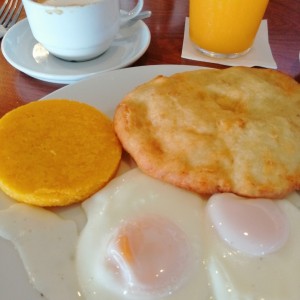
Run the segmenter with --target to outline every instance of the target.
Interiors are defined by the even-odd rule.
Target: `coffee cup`
[[[143,0],[137,0],[136,6],[130,11],[120,10],[120,5],[119,0],[23,0],[24,7],[32,34],[37,41],[53,55],[62,59],[72,61],[83,61],[92,59],[104,53],[109,48],[120,29],[124,25],[141,11],[143,6]]]

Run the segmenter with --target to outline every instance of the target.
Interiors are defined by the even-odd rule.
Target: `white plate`
[[[123,68],[133,63],[143,55],[149,46],[151,37],[150,32],[146,24],[141,20],[131,25],[123,27],[110,48],[102,55],[92,60],[84,62],[70,62],[62,60],[50,54],[42,52],[43,48],[34,38],[30,29],[27,19],[24,19],[12,27],[6,34],[3,39],[1,47],[3,55],[12,66],[32,77],[45,81],[56,83],[66,84],[73,83],[87,77],[101,72]]]
[[[66,98],[80,101],[91,105],[101,110],[109,116],[113,116],[114,109],[124,95],[138,85],[158,75],[170,75],[174,73],[190,70],[199,69],[200,67],[191,66],[169,65],[161,65],[157,66],[149,66],[130,68],[98,74],[80,82],[64,87],[46,96],[44,99],[57,98]],[[39,293],[32,288],[25,272],[21,261],[13,246],[6,240],[0,238],[0,299],[27,300],[46,300]],[[8,197],[3,195],[0,190],[0,209],[3,209],[9,205]]]

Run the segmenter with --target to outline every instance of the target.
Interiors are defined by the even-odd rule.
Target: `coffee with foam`
[[[130,11],[120,11],[120,0],[23,0],[24,7],[31,31],[35,39],[51,54],[62,59],[70,61],[85,61],[93,59],[99,56],[108,50],[122,26],[139,14],[143,7],[144,0],[136,0],[136,6]]]
[[[35,2],[46,5],[53,6],[72,6],[85,5],[97,2],[99,0],[34,0],[34,2]]]

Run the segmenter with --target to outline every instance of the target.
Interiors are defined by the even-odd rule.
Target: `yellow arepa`
[[[84,200],[96,192],[110,180],[118,168],[122,152],[121,146],[114,132],[111,120],[98,110],[86,104],[74,101],[61,99],[33,102],[13,110],[0,119],[0,188],[11,197],[19,201],[40,206],[63,206]]]

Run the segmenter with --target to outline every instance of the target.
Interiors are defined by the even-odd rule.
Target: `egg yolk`
[[[231,247],[235,249],[253,256],[259,256],[274,252],[280,249],[287,241],[289,233],[289,225],[288,218],[280,208],[276,201],[265,199],[246,199],[230,193],[216,194],[211,197],[208,202],[207,209],[208,215],[213,225],[212,226],[218,233],[222,239],[228,243]]]
[[[107,263],[110,269],[114,274],[115,278],[119,283],[124,295],[146,296],[157,297],[171,294],[183,283],[187,276],[187,272],[190,268],[190,251],[185,234],[177,225],[163,217],[155,216],[144,216],[122,224],[116,231],[107,248]]]

